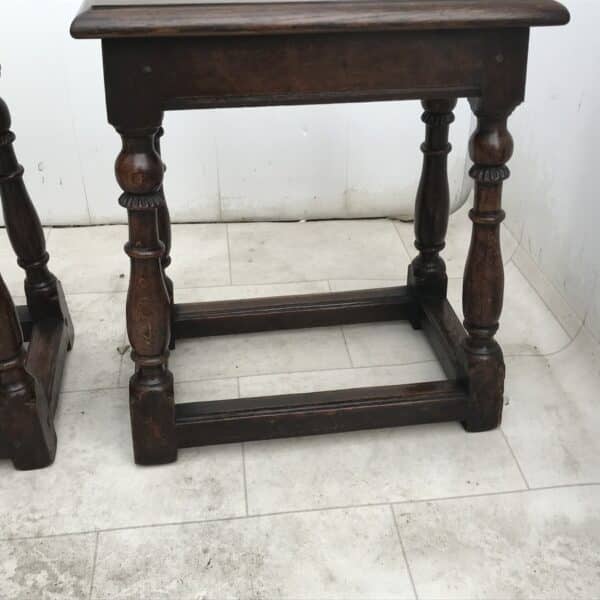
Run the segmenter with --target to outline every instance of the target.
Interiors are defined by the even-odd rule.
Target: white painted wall
[[[600,199],[598,150],[600,143],[600,37],[597,32],[600,21],[600,2],[596,0],[566,0],[566,4],[571,12],[572,21],[566,28],[534,29],[531,37],[527,102],[516,110],[509,124],[515,140],[515,154],[510,164],[512,176],[506,184],[505,199],[508,226],[544,273],[565,297],[580,319],[585,320],[589,329],[600,339]]]
[[[418,103],[376,103],[372,104],[185,112],[167,114],[164,153],[169,169],[165,183],[174,221],[196,221],[376,216],[410,216],[421,159],[418,148],[423,136]],[[596,35],[600,14],[599,0],[566,0],[574,21],[566,28],[536,29],[532,34],[527,104],[516,110],[510,125],[517,146],[511,165],[513,176],[506,185],[507,224],[545,274],[564,295],[580,317],[600,337],[600,246],[596,148],[600,142],[600,122],[596,115],[600,102],[600,36]],[[19,156],[27,170],[28,185],[45,224],[79,224],[123,222],[125,213],[117,204],[118,190],[111,172],[120,141],[105,119],[99,42],[72,41],[67,30],[81,0],[3,0],[0,27],[1,93],[12,109]],[[451,135],[455,150],[450,161],[451,186],[456,203],[462,191],[470,119],[465,100],[460,101]]]
[[[185,112],[167,114],[165,123],[164,154],[169,168],[166,185],[173,220],[184,221],[349,217],[411,214],[421,158],[418,148],[424,135],[418,102]],[[113,177],[113,163],[120,146],[118,136],[106,123],[99,41],[73,41],[68,33],[70,23],[77,11],[81,0],[2,0],[2,19],[0,23],[0,55],[2,62],[0,92],[12,109],[19,156],[27,170],[28,184],[45,224],[78,224],[123,222],[125,214],[116,202],[119,192]],[[455,149],[450,163],[453,193],[461,191],[470,118],[466,103],[462,101],[453,130]]]

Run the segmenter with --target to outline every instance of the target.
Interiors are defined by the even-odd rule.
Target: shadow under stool
[[[118,203],[128,211],[129,235],[126,251],[131,261],[126,323],[136,369],[130,381],[130,408],[135,461],[141,465],[174,462],[178,449],[192,446],[453,420],[461,421],[468,432],[497,428],[501,420],[505,369],[502,351],[495,338],[502,306],[504,281],[500,244],[501,194],[514,144],[507,128],[507,118],[524,99],[530,28],[568,23],[570,13],[554,0],[340,0],[334,1],[88,0],[70,28],[74,38],[102,39],[105,91],[109,122],[122,137],[122,149],[116,160],[116,178],[123,192]],[[238,107],[378,101],[422,100],[425,127],[424,158],[415,211],[415,245],[419,252],[409,268],[407,286],[338,293],[204,303],[176,304],[173,284],[166,273],[170,262],[170,219],[163,189],[164,168],[160,147],[164,111]],[[448,380],[405,385],[349,389],[270,397],[176,404],[168,358],[177,338],[208,336],[403,319],[424,330],[444,369]],[[471,173],[475,186],[471,245],[466,264],[463,299],[464,320],[462,324],[447,300],[447,273],[442,257],[449,216],[447,165],[449,130],[457,98],[467,98],[478,122],[470,143]]]
[[[47,267],[49,258],[40,221],[23,181],[23,168],[18,164],[13,147],[15,136],[10,130],[11,122],[9,109],[0,97],[0,188],[5,226],[19,265],[25,272],[25,292],[27,304],[16,308],[4,280],[0,277],[0,458],[11,458],[15,467],[21,471],[49,466],[55,458],[57,440],[54,423],[63,369],[68,351],[72,348],[74,337],[73,328],[61,284]]]

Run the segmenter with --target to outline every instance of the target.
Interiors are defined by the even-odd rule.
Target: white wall
[[[508,226],[544,273],[565,297],[580,319],[585,319],[590,330],[600,337],[600,200],[598,149],[600,145],[600,37],[597,32],[600,21],[600,2],[596,0],[573,0],[565,2],[573,18],[568,27],[533,30],[531,39],[528,90],[525,104],[518,108],[509,124],[515,140],[515,154],[510,164],[512,176],[506,184],[505,199]]]
[[[424,134],[419,103],[397,103],[246,109],[168,113],[165,122],[164,155],[169,168],[165,185],[174,221],[198,221],[411,215],[421,158],[419,147]],[[123,222],[125,215],[117,203],[119,192],[113,177],[113,163],[120,146],[118,136],[106,123],[99,41],[73,41],[68,34],[69,24],[79,8],[80,0],[2,0],[2,19],[0,23],[0,55],[2,62],[0,92],[11,108],[18,141],[17,150],[27,172],[28,184],[45,224],[78,224]],[[452,136],[456,146],[450,164],[452,188],[456,196],[461,191],[470,117],[464,100],[459,108]]]
[[[420,166],[419,145],[423,136],[418,103],[380,103],[372,104],[169,113],[166,119],[165,159],[169,166],[166,183],[173,218],[178,221],[305,218],[410,215]],[[512,117],[510,126],[517,146],[511,165],[513,176],[506,185],[507,225],[592,331],[600,337],[600,250],[597,147],[600,142],[600,121],[596,115],[600,104],[600,36],[596,33],[600,15],[599,0],[566,0],[574,20],[567,28],[535,29],[532,34],[527,102]],[[0,27],[1,93],[12,109],[20,159],[26,167],[29,187],[45,224],[78,224],[123,222],[124,212],[117,204],[118,190],[111,171],[119,146],[118,137],[105,121],[99,43],[70,40],[68,28],[81,0],[3,0]],[[451,137],[455,148],[450,162],[451,184],[455,201],[460,195],[466,161],[466,144],[470,122],[465,100],[460,101]]]

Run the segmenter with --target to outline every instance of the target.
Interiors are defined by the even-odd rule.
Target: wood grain
[[[109,6],[102,0],[85,4],[82,11],[72,24],[71,33],[76,38],[166,37],[187,36],[254,35],[366,31],[381,31],[502,28],[560,25],[569,22],[569,12],[560,4],[552,0],[363,0],[327,2],[250,2],[170,3],[133,5],[128,1]]]

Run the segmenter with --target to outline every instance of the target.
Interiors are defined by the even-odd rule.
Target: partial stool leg
[[[422,105],[425,110],[421,119],[426,125],[426,137],[421,149],[424,155],[422,170],[415,206],[415,246],[419,253],[409,266],[408,283],[420,296],[445,298],[447,291],[447,279],[445,263],[438,253],[444,248],[449,216],[449,189],[447,171],[447,158],[452,146],[448,143],[449,127],[454,120],[453,110],[456,105],[456,99],[422,100]],[[419,320],[417,316],[412,321],[413,327],[418,328]]]
[[[465,345],[472,406],[472,413],[463,425],[469,431],[482,431],[494,429],[501,423],[505,369],[502,351],[494,337],[498,329],[503,301],[504,277],[500,243],[500,225],[504,218],[504,212],[501,207],[502,182],[509,177],[509,171],[505,164],[510,158],[513,150],[512,138],[506,127],[508,112],[486,111],[478,101],[472,101],[473,109],[478,118],[478,124],[470,143],[470,154],[474,164],[469,174],[475,181],[474,206],[469,215],[473,223],[472,237],[464,274],[463,295],[464,325],[468,333]]]
[[[0,276],[0,438],[16,468],[22,470],[36,469],[50,465],[55,458],[57,440],[49,409],[49,404],[42,388],[36,379],[26,370],[26,355],[23,343],[23,336],[14,305],[2,278]]]
[[[6,104],[0,98],[0,194],[2,198],[3,213],[8,235],[18,259],[18,263],[26,272],[25,288],[29,309],[34,321],[40,321],[47,318],[63,319],[67,325],[69,333],[69,348],[73,341],[73,329],[60,283],[48,269],[47,265],[49,258],[40,221],[23,181],[23,168],[18,164],[13,147],[15,136],[10,130],[11,118]]]
[[[171,323],[173,323],[174,291],[174,286],[172,280],[166,275],[166,270],[171,263],[171,225],[170,216],[164,193],[164,185],[161,185],[159,192],[162,197],[162,202],[158,209],[158,219],[159,237],[165,248],[165,253],[161,260],[164,280],[169,294],[171,315]],[[155,147],[157,152],[161,157],[161,149],[160,140],[164,133],[162,126],[155,137]],[[171,337],[169,347],[171,350],[175,348],[175,339],[172,326],[171,331]],[[166,167],[163,162],[163,169],[166,173]]]
[[[155,146],[157,128],[122,130],[123,148],[116,162],[116,178],[124,191],[119,203],[128,210],[129,238],[126,251],[132,261],[127,306],[127,324],[129,339],[133,349],[132,356],[137,370],[130,381],[130,406],[135,460],[139,464],[159,464],[175,461],[177,456],[173,378],[168,368],[168,346],[170,338],[170,300],[163,273],[165,246],[159,239],[158,212],[164,201],[161,191],[163,176],[163,165]]]

